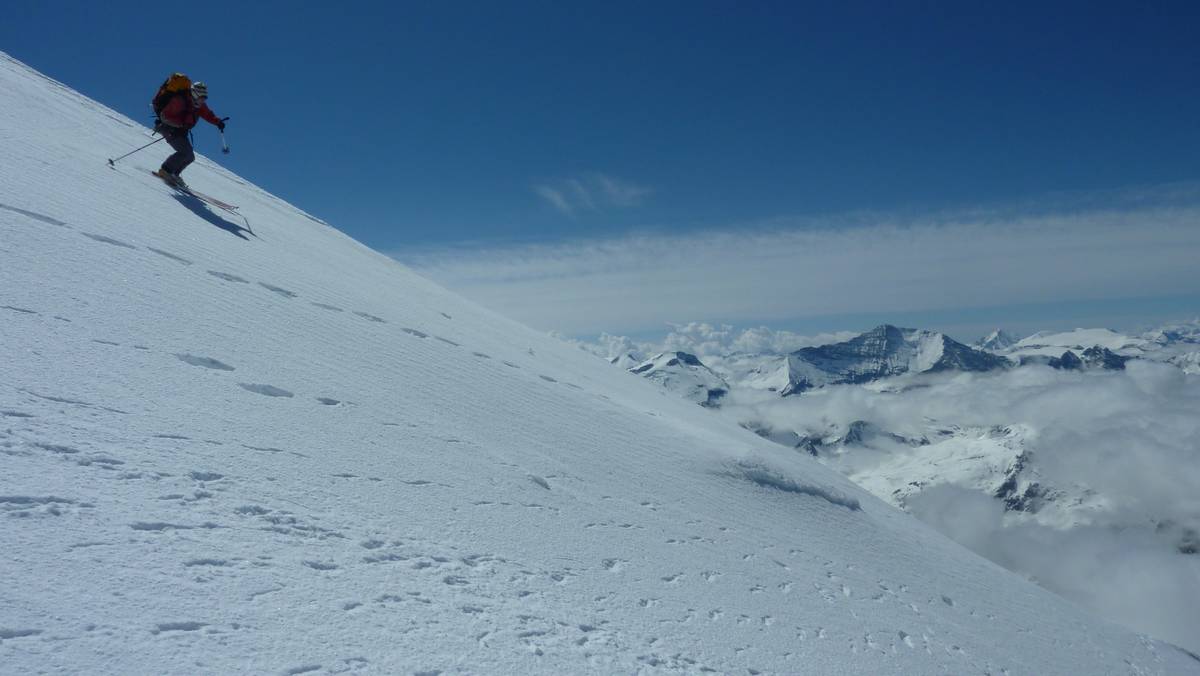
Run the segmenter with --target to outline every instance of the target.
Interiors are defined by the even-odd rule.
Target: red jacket
[[[187,130],[193,128],[201,117],[214,125],[219,125],[220,120],[208,107],[204,99],[197,102],[188,94],[173,97],[160,113],[159,117],[166,125]]]

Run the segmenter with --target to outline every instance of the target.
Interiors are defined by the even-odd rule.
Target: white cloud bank
[[[673,236],[657,234],[553,244],[396,252],[397,257],[423,274],[495,310],[533,326],[570,335],[595,335],[601,332],[640,333],[699,318],[735,323],[784,321],[797,318],[862,313],[885,315],[1010,305],[1200,294],[1196,262],[1200,257],[1200,206],[1091,210],[1068,215],[1010,216],[981,215],[911,221],[884,218],[792,228],[763,228]],[[567,211],[583,209],[604,189],[561,182],[538,190],[546,200]]]

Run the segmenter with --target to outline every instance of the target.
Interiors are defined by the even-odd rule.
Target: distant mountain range
[[[786,397],[834,385],[866,385],[906,377],[949,372],[985,372],[1037,364],[1063,370],[1122,369],[1131,358],[1171,363],[1188,373],[1200,373],[1200,320],[1162,327],[1134,337],[1106,329],[1079,329],[1068,332],[1039,332],[1020,340],[999,328],[970,346],[937,331],[881,325],[846,341],[804,348],[785,354],[772,353],[716,355],[707,364],[694,354],[682,351],[663,352],[650,359],[628,352],[609,359],[614,364],[659,383],[667,389],[708,407],[719,406],[724,395],[737,390],[768,390]]]
[[[666,352],[646,361],[631,353],[610,360],[694,402],[713,409],[732,402],[739,424],[763,437],[825,461],[882,498],[902,507],[929,488],[948,484],[988,495],[1001,503],[1005,511],[1023,513],[1058,528],[1085,521],[1106,504],[1105,497],[1086,485],[1044,477],[1037,442],[1040,432],[1017,419],[1001,424],[980,425],[970,420],[924,418],[904,421],[905,431],[891,430],[885,414],[878,420],[821,416],[819,425],[813,423],[806,401],[820,392],[840,387],[866,387],[873,396],[922,396],[915,391],[945,382],[931,379],[937,374],[1008,371],[1014,369],[1043,368],[1099,374],[1123,370],[1132,359],[1169,364],[1188,374],[1200,374],[1200,324],[1200,320],[1161,327],[1135,336],[1104,329],[1078,329],[1066,332],[1042,332],[1020,339],[999,329],[969,346],[938,332],[882,325],[848,340],[784,353],[707,355],[705,361],[685,351]],[[1164,518],[1156,532],[1171,538],[1181,553],[1200,551],[1199,531]],[[970,388],[993,387],[993,380],[977,380],[959,386]],[[776,393],[776,403],[764,409],[764,393]]]
[[[693,354],[679,351],[662,353],[648,360],[638,359],[637,355],[626,353],[609,360],[637,375],[642,375],[687,398],[707,406],[717,406],[722,397],[732,389],[743,388],[774,391],[783,396],[796,395],[812,389],[838,384],[864,384],[907,374],[934,373],[946,371],[986,371],[1011,367],[1014,363],[1005,357],[969,347],[938,332],[897,327],[885,324],[844,342],[800,349],[785,355],[769,354],[734,356],[743,368],[720,373],[712,369]]]
[[[1173,364],[1189,374],[1200,373],[1200,319],[1167,325],[1136,335],[1128,335],[1108,329],[1077,329],[1066,332],[1038,332],[1009,345],[992,351],[1023,365],[1042,364],[1064,369],[1080,369],[1097,368],[1119,370],[1132,358]]]

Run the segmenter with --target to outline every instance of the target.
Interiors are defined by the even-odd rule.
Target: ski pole
[[[162,140],[165,137],[161,137],[151,142],[115,159],[107,159],[111,167],[115,168],[115,162],[125,158]]]
[[[230,149],[226,141],[224,136],[223,129],[220,129],[219,132],[222,144],[222,151],[225,155],[230,153]],[[230,118],[224,118],[224,120],[228,120]]]

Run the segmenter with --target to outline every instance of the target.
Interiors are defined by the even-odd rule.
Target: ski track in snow
[[[1171,648],[1094,621],[1062,601],[962,550],[805,458],[793,456],[566,345],[491,315],[399,267],[201,158],[188,173],[199,188],[238,202],[259,239],[241,240],[169,199],[136,166],[108,170],[104,158],[141,139],[139,128],[5,58],[0,58],[0,126],[21,130],[1,161],[0,236],[20,246],[0,250],[0,549],[0,664],[17,672],[506,673],[1181,673],[1197,664]],[[40,156],[61,156],[59,137],[40,126],[46,118],[65,119],[81,130],[70,195],[50,188]]]
[[[28,218],[39,222],[57,226],[67,226],[66,223],[42,214],[35,212],[0,203],[0,209],[19,214]]]

